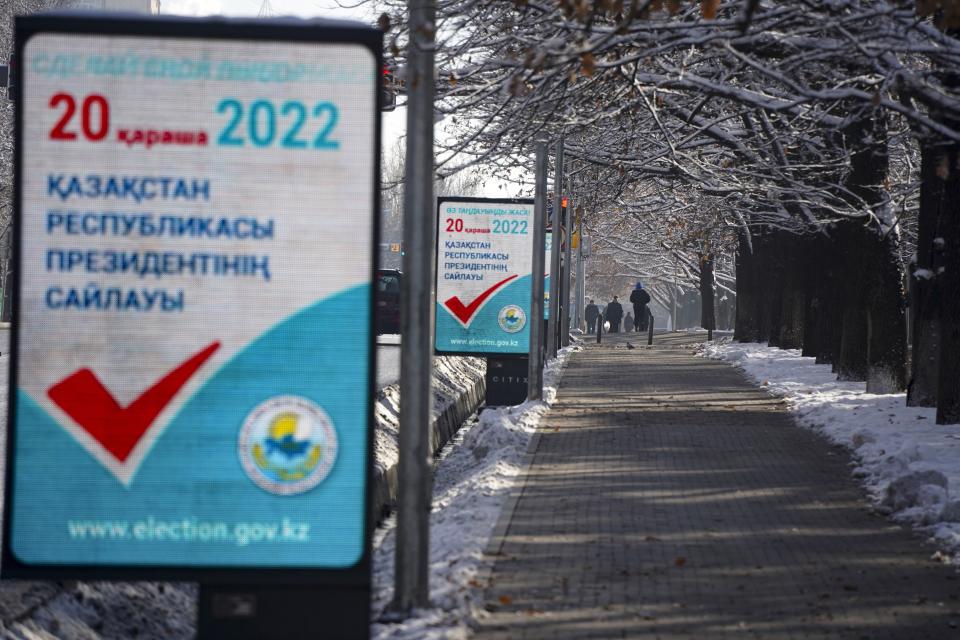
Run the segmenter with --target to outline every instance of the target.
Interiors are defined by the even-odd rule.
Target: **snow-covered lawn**
[[[821,433],[833,442],[850,448],[857,463],[851,472],[863,481],[875,506],[898,521],[910,523],[929,535],[941,549],[952,555],[955,563],[960,564],[960,425],[935,425],[935,409],[906,407],[904,393],[883,395],[866,394],[864,383],[838,382],[829,365],[819,365],[796,350],[783,350],[760,345],[723,342],[705,344],[701,352],[706,357],[728,361],[744,370],[751,378],[774,394],[783,398],[800,423]]]
[[[469,634],[466,622],[482,586],[477,576],[485,566],[483,553],[505,502],[524,470],[523,462],[528,443],[542,416],[555,399],[557,387],[569,353],[579,347],[562,349],[558,358],[550,362],[545,370],[544,400],[501,409],[484,410],[475,423],[464,427],[439,464],[435,476],[433,509],[430,525],[430,597],[433,608],[416,612],[415,616],[399,624],[374,624],[372,634],[375,639],[447,639],[466,638]],[[394,573],[395,533],[392,523],[380,530],[375,540],[373,612],[377,616],[392,599]]]

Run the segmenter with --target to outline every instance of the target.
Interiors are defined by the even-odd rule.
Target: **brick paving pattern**
[[[726,638],[960,639],[960,581],[956,569],[930,560],[934,549],[908,530],[870,511],[860,488],[850,477],[850,455],[812,432],[796,426],[781,402],[749,383],[741,373],[726,364],[694,357],[679,338],[657,338],[661,348],[626,349],[624,340],[636,341],[636,336],[605,337],[604,346],[591,345],[571,358],[554,407],[545,418],[524,489],[511,515],[483,597],[487,607],[474,620],[476,638],[640,638],[708,640]]]

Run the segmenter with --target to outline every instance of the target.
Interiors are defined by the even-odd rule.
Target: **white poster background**
[[[22,259],[18,385],[121,481],[128,483],[162,429],[211,374],[250,342],[283,319],[330,294],[369,282],[374,193],[370,162],[375,153],[374,57],[360,45],[44,34],[30,39],[21,65],[25,76],[22,195]],[[217,339],[222,345],[167,405],[123,464],[111,455],[46,396],[50,386],[81,368],[90,369],[124,407],[164,374]],[[229,96],[248,106],[255,100],[269,100],[278,107],[290,99],[308,105],[327,100],[339,105],[339,119],[330,137],[340,142],[338,151],[251,146],[245,120],[237,130],[249,141],[242,147],[219,146],[216,141],[230,114],[217,114],[217,103]],[[48,249],[199,252],[269,256],[270,278],[202,275],[145,275],[47,271],[46,260]],[[274,221],[274,238],[235,240],[160,236],[68,235],[61,232],[47,233],[47,213],[52,209],[100,212],[227,218],[246,217]],[[47,194],[50,174],[144,177],[175,177],[210,181],[210,201],[102,199],[62,199]],[[84,288],[90,282],[105,288],[184,290],[185,309],[179,313],[48,309],[44,297],[49,286]],[[304,82],[268,82],[143,76],[144,61],[151,59],[209,59],[215,68],[220,61],[305,64],[320,70]],[[78,97],[102,94],[110,103],[110,134],[100,142],[50,140],[48,134],[64,111],[48,106],[52,95],[63,91]],[[208,145],[128,145],[116,139],[119,129],[207,131]],[[139,71],[99,75],[86,72],[90,58],[140,59]],[[303,138],[312,140],[316,124],[304,128]],[[80,129],[76,115],[71,129]]]
[[[504,201],[476,201],[451,199],[442,201],[439,206],[437,260],[437,303],[462,326],[469,327],[472,321],[465,322],[444,305],[454,295],[466,306],[495,284],[511,276],[521,278],[531,273],[532,251],[530,237],[533,232],[533,204]],[[523,223],[515,232],[497,232],[494,226],[494,220],[506,224]],[[456,280],[450,278],[469,275],[482,276],[479,280]],[[463,230],[456,230],[450,220],[463,222]],[[475,309],[479,311],[496,295],[492,295]],[[486,267],[497,267],[503,270],[481,270]],[[464,268],[471,265],[479,268],[475,270]],[[484,256],[507,256],[506,259]],[[509,211],[518,212],[512,216]]]

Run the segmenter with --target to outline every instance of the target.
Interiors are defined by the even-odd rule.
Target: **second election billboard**
[[[438,199],[438,229],[437,238],[435,351],[440,354],[502,355],[523,355],[529,353],[529,339],[534,203],[533,199],[497,199],[451,197]]]

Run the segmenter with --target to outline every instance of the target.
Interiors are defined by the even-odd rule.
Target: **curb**
[[[473,414],[482,403],[485,396],[485,377],[482,372],[477,376],[470,376],[465,387],[457,388],[448,380],[442,380],[435,370],[433,378],[434,398],[433,415],[429,430],[429,439],[431,450],[434,454],[438,453],[450,440],[469,416]],[[374,523],[379,524],[391,511],[396,505],[399,481],[397,460],[393,460],[390,464],[383,464],[379,460],[374,468],[372,509]],[[395,408],[390,407],[384,395],[380,394],[378,401],[381,411],[377,412],[376,430],[386,432],[391,431],[382,416],[397,416]]]
[[[530,471],[542,434],[542,429],[538,428],[532,435],[519,465],[523,475],[523,482],[513,490],[505,502],[487,544],[482,553],[484,557],[489,559],[500,556],[517,505],[524,493],[530,477]],[[492,563],[488,563],[484,573],[488,574],[492,567]],[[478,576],[481,582],[486,583],[486,575],[482,577]]]

